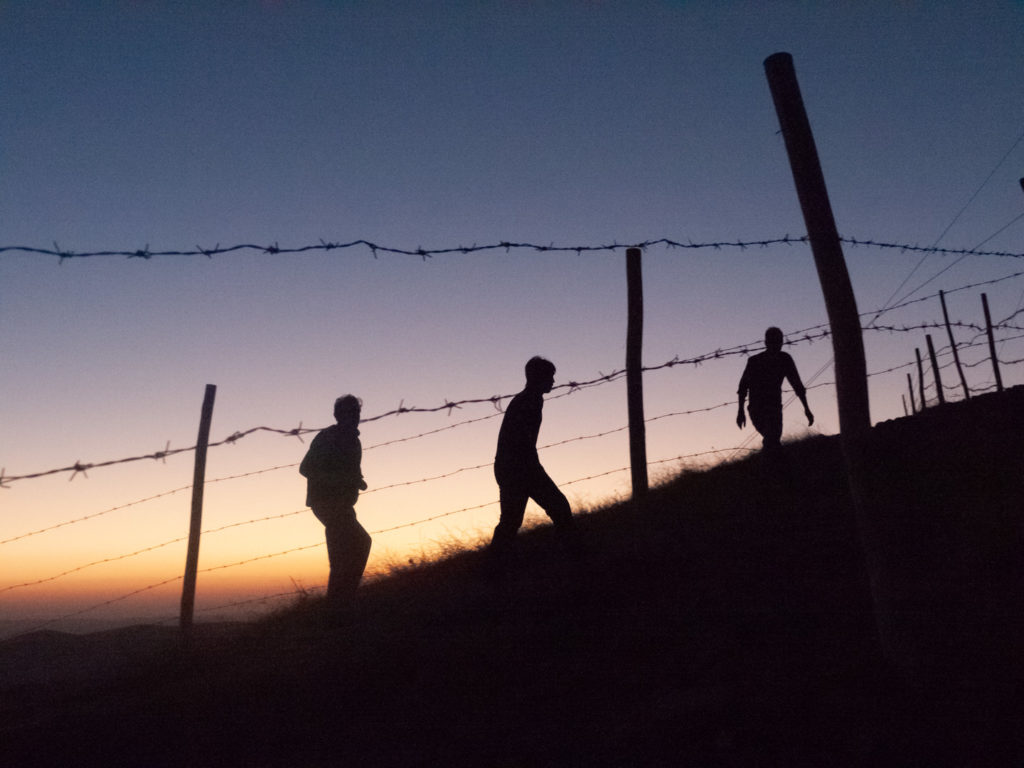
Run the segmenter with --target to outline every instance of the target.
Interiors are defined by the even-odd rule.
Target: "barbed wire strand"
[[[808,236],[787,236],[747,240],[698,242],[659,238],[630,243],[560,245],[523,242],[503,241],[481,245],[410,249],[384,245],[361,239],[344,242],[326,241],[294,247],[286,247],[276,243],[265,245],[246,243],[208,248],[200,246],[190,249],[152,250],[148,245],[141,249],[121,250],[74,251],[60,247],[55,241],[53,249],[18,245],[0,246],[0,254],[11,253],[57,257],[60,264],[68,260],[107,257],[147,260],[160,257],[218,256],[241,252],[252,252],[275,256],[354,249],[368,249],[375,259],[381,254],[419,257],[422,261],[437,256],[460,254],[465,255],[493,251],[527,250],[542,253],[612,253],[631,248],[648,249],[659,246],[670,249],[709,250],[767,248],[771,246],[805,244],[809,242]],[[964,248],[944,248],[906,243],[882,241],[845,236],[839,238],[841,242],[850,245],[925,254],[991,256],[1024,258],[1024,253],[1001,251],[981,251]]]

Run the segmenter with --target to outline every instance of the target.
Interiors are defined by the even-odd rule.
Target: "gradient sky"
[[[397,248],[442,248],[509,241],[576,247],[669,238],[681,242],[753,241],[805,232],[762,62],[777,50],[792,53],[841,233],[850,237],[954,248],[1024,252],[1024,141],[1024,2],[447,2],[93,2],[24,1],[0,3],[0,246],[97,250],[182,250],[249,243],[287,247],[362,239]],[[516,249],[420,258],[355,249],[291,255],[244,252],[215,256],[60,259],[14,251],[0,252],[0,463],[6,477],[194,445],[205,383],[217,384],[212,440],[260,425],[284,429],[328,426],[334,397],[350,391],[364,399],[364,414],[518,392],[526,358],[542,353],[558,365],[557,383],[594,379],[624,366],[626,303],[624,252],[545,253]],[[52,619],[181,575],[184,542],[121,557],[187,535],[193,455],[9,483],[0,498],[0,617]],[[497,500],[490,462],[500,417],[487,403],[433,415],[406,414],[363,425],[364,471],[371,488],[356,509],[370,532],[446,515],[375,537],[372,565],[404,561],[447,541],[490,533],[497,506],[450,514]],[[827,321],[811,253],[803,244],[767,248],[683,250],[652,247],[645,252],[645,365],[756,343],[770,323],[790,332]],[[285,467],[207,486],[204,529],[295,513],[210,534],[203,538],[200,569],[264,558],[199,575],[199,618],[226,602],[322,585],[327,574],[321,527],[303,505],[304,483],[294,469],[310,440],[260,433],[209,452],[208,479]],[[920,287],[915,298],[1024,270],[1020,258],[945,256],[845,247],[860,311],[876,310]],[[544,448],[541,459],[578,508],[630,492],[628,471],[570,483],[629,465],[626,433]],[[646,375],[646,415],[651,418],[733,401],[743,358],[729,357]],[[545,445],[626,426],[625,385],[620,381],[549,401],[539,443]],[[736,428],[732,406],[649,423],[649,460],[760,444]],[[952,319],[981,322],[980,291],[986,289],[997,321],[1022,306],[1024,280],[950,294]],[[175,616],[181,584],[175,581],[82,615]],[[923,333],[866,333],[869,372],[907,363],[925,342]],[[908,368],[870,379],[874,421],[901,416]],[[806,381],[830,383],[831,343],[825,340],[790,348]],[[834,387],[811,389],[816,432],[837,432]],[[901,325],[942,319],[937,299],[885,315],[880,322]],[[372,446],[492,414],[496,417],[399,444]],[[806,433],[799,409],[789,409],[787,433]],[[981,364],[967,374],[975,387],[992,381]],[[1024,357],[1018,340],[1000,347],[1005,360]],[[1021,384],[1023,365],[1003,371],[1006,384]],[[445,480],[382,488],[465,469]],[[652,477],[680,465],[653,465]]]

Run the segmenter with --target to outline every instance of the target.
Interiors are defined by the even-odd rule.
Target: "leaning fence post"
[[[1003,392],[1003,386],[995,344],[992,323],[986,294],[982,292],[981,296],[986,324],[987,335],[991,360],[995,377],[997,392]],[[1024,188],[1024,179],[1022,179],[1022,188]]]
[[[965,378],[960,361],[957,346],[953,334],[948,314],[947,307],[944,295],[944,291],[940,290],[939,293],[944,320],[956,367],[962,386],[965,400],[970,400],[970,391]]]
[[[907,403],[906,396],[901,395],[901,399],[905,416],[909,416],[910,414],[907,407]]]
[[[871,428],[865,356],[859,316],[819,159],[790,54],[776,53],[766,59],[764,65],[786,148],[821,287],[832,332],[841,443],[849,485],[866,560],[879,638],[883,653],[894,661],[902,661],[905,654],[898,637],[892,569],[890,523],[879,506],[874,475],[877,458],[871,452]]]
[[[202,405],[200,423],[195,452],[195,462],[190,524],[186,562],[181,603],[180,624],[183,640],[187,644],[191,638],[199,550],[206,457],[216,388],[215,384],[207,384]]]
[[[833,339],[840,432],[863,434],[871,428],[865,357],[859,315],[815,144],[796,77],[791,54],[776,53],[766,59],[764,65],[778,116],[825,301]]]
[[[915,398],[912,380],[911,376],[909,373],[906,374],[909,393],[911,404],[912,413],[916,414],[918,411],[917,404]]]
[[[627,397],[630,443],[630,454],[633,495],[634,501],[642,501],[648,490],[642,374],[643,306],[641,248],[628,248],[626,253],[628,305],[627,314],[627,343],[626,348]]]
[[[933,373],[937,395],[938,402],[940,405],[945,403],[944,390],[941,378],[940,370],[938,365],[936,353],[933,344],[932,338],[930,334],[926,334],[926,342]]]

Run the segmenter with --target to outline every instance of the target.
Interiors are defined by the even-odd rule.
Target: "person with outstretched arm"
[[[749,412],[752,425],[763,436],[763,447],[766,452],[773,452],[781,447],[781,440],[783,423],[781,390],[783,379],[787,380],[804,407],[804,412],[810,427],[814,422],[814,417],[808,405],[805,388],[801,380],[792,357],[782,349],[784,339],[782,331],[776,327],[769,327],[765,333],[765,351],[754,355],[748,359],[739,383],[737,425],[741,430],[747,424],[743,406],[749,393]]]

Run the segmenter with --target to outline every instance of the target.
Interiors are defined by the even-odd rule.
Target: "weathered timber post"
[[[880,649],[898,669],[912,668],[918,638],[900,613],[899,532],[879,504],[878,460],[871,452],[871,430],[866,365],[859,316],[816,148],[796,78],[792,57],[787,53],[776,53],[766,59],[764,64],[793,175],[827,309],[833,340],[841,445],[868,574]]]
[[[991,360],[995,377],[997,392],[1003,392],[1003,386],[999,364],[995,345],[994,336],[990,312],[986,294],[982,292],[981,296],[986,326],[987,336]],[[1024,179],[1022,179],[1022,188],[1024,188]]]
[[[640,503],[647,494],[648,488],[642,374],[643,307],[641,248],[628,248],[626,255],[628,305],[627,316],[626,370],[627,374],[627,397],[630,443],[630,453],[633,499]]]
[[[852,436],[865,433],[871,429],[865,358],[859,316],[816,148],[797,81],[791,55],[787,53],[776,53],[766,59],[764,63],[774,103],[779,119],[825,302],[833,338],[840,430]]]
[[[925,388],[924,379],[924,373],[921,354],[919,348],[915,348],[915,353],[917,365],[921,411],[925,410],[926,406]]]
[[[930,334],[926,334],[926,342],[930,360],[932,366],[936,389],[938,402],[940,405],[945,403],[944,390],[941,378],[940,369],[938,365],[937,358],[933,344],[932,338]]]
[[[939,293],[944,320],[956,367],[961,383],[965,400],[970,400],[970,391],[964,375],[959,356],[957,347],[952,330],[944,295],[944,291],[940,290]]]
[[[911,404],[912,413],[916,414],[918,412],[917,403],[916,403],[911,375],[907,372],[907,381]]]
[[[905,395],[901,395],[901,399],[905,416],[909,416],[910,414],[907,407],[907,401]]]
[[[196,447],[190,524],[186,562],[181,603],[180,626],[184,643],[188,644],[191,639],[199,551],[206,458],[212,414],[216,390],[216,385],[206,384]]]

